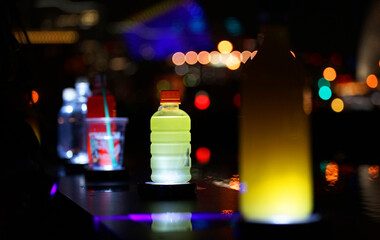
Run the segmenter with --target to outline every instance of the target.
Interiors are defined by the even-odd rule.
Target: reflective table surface
[[[372,239],[380,234],[380,189],[379,164],[356,164],[347,162],[341,163],[338,157],[336,160],[320,161],[314,172],[314,211],[319,220],[308,224],[303,224],[299,227],[292,225],[263,225],[251,223],[245,223],[239,211],[237,184],[235,176],[230,179],[214,179],[210,176],[202,181],[198,180],[193,181],[197,186],[197,195],[195,199],[180,200],[151,200],[143,199],[138,195],[136,183],[115,181],[103,182],[87,181],[84,175],[76,175],[61,177],[57,197],[58,205],[63,204],[65,209],[72,209],[72,214],[68,219],[74,219],[88,228],[96,239],[228,239],[245,239],[246,235],[266,234],[270,237],[298,234],[299,239]]]

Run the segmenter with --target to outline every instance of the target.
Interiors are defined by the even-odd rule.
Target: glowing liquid
[[[240,194],[240,208],[245,220],[252,221],[279,224],[294,223],[301,222],[308,219],[312,211],[313,203],[311,168],[310,142],[308,117],[303,110],[303,80],[299,73],[294,59],[288,50],[276,49],[272,48],[271,42],[267,42],[270,48],[265,48],[265,41],[269,41],[265,35],[263,50],[259,51],[249,66],[248,78],[243,80],[241,109],[242,113],[240,135],[240,155],[239,170],[241,183]]]
[[[191,151],[190,118],[184,111],[177,108],[168,108],[164,106],[161,110],[157,111],[151,118],[151,167],[152,171],[151,180],[157,183],[185,183],[191,179],[190,171],[191,165],[190,155]]]

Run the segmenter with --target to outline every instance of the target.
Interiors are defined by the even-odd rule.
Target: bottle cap
[[[180,103],[180,94],[179,90],[162,90],[161,93],[161,99],[160,103]]]

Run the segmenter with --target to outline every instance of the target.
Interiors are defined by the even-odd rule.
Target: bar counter
[[[219,186],[201,181],[191,181],[197,184],[197,193],[195,198],[191,199],[169,200],[155,200],[143,199],[138,193],[138,184],[123,181],[101,182],[87,181],[84,175],[63,176],[60,180],[58,191],[55,197],[61,217],[60,221],[69,231],[76,229],[82,237],[89,237],[97,239],[201,239],[205,238],[212,239],[235,239],[232,226],[240,217],[238,210],[238,191]],[[63,234],[67,234],[63,229]]]

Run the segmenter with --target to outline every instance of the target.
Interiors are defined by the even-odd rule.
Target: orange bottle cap
[[[179,90],[162,90],[161,93],[161,99],[160,103],[180,103],[180,94]]]

